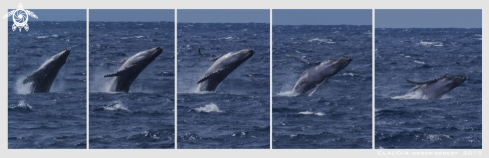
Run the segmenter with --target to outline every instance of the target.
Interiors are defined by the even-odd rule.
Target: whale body
[[[44,93],[49,92],[52,84],[61,68],[66,62],[67,58],[70,54],[70,50],[66,49],[53,56],[42,64],[39,69],[35,71],[30,75],[23,80],[23,84],[25,84],[31,82],[30,91],[32,93]]]
[[[235,52],[231,52],[212,59],[207,58],[203,57],[199,48],[198,52],[202,58],[212,61],[216,61],[212,65],[206,72],[203,78],[198,81],[199,87],[198,86],[199,91],[214,91],[221,82],[232,72],[244,62],[250,58],[254,54],[254,50],[243,50]]]
[[[119,62],[124,64],[119,68],[117,72],[110,74],[105,75],[104,77],[113,77],[110,83],[109,92],[128,92],[132,83],[145,68],[160,55],[163,49],[158,47],[143,51],[142,51],[134,55],[129,58],[123,60]]]
[[[352,59],[351,57],[340,57],[332,59],[327,60],[322,62],[309,62],[303,61],[296,57],[288,56],[301,62],[310,65],[314,65],[305,71],[298,80],[292,90],[296,93],[302,94],[314,88],[314,90],[307,96],[312,96],[324,82],[337,73],[341,70],[348,66]]]

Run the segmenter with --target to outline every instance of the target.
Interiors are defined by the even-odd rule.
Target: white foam
[[[429,47],[432,46],[436,46],[440,47],[444,45],[443,44],[442,42],[427,42],[421,41],[418,45]]]
[[[52,35],[50,36],[56,38],[60,36],[56,34],[52,34],[54,35]]]
[[[32,110],[32,106],[28,104],[26,100],[20,100],[17,106],[15,107],[17,108],[28,109]]]
[[[118,111],[120,110],[132,112],[125,106],[124,106],[120,100],[115,100],[117,101],[114,101],[112,105],[107,106],[103,107],[105,109],[103,110],[114,111]]]
[[[284,91],[286,92],[281,92],[277,94],[278,96],[293,97],[300,95],[300,93],[297,93],[293,91]]]
[[[48,38],[50,36],[38,36],[37,38],[41,39]]]
[[[329,44],[336,43],[331,40],[333,39],[323,39],[315,38],[308,41],[309,42],[316,42],[316,41],[318,42],[331,43]]]
[[[343,73],[343,76],[354,76],[354,74],[352,73]]]
[[[224,112],[222,111],[221,111],[217,105],[213,103],[209,103],[211,104],[208,104],[203,107],[195,108],[194,110],[198,112],[204,112],[208,113],[213,112]]]
[[[410,93],[400,96],[391,97],[391,99],[424,99],[424,100],[428,99],[425,95],[421,95],[423,94],[419,92],[414,92]]]
[[[425,62],[414,60],[415,63],[421,64],[425,64]]]
[[[307,111],[303,111],[305,112],[300,112],[297,114],[306,115],[310,115],[315,114],[313,115],[321,116],[326,115],[324,113],[320,112],[315,112]]]
[[[23,85],[23,81],[26,77],[24,76],[22,77],[21,77],[17,79],[15,89],[17,94],[30,94],[30,89],[32,82],[31,82],[24,84]]]
[[[222,37],[224,38],[219,38],[222,39],[229,40],[233,38],[234,37]]]

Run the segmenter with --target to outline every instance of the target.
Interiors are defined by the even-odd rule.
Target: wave
[[[306,115],[313,115],[313,114],[318,116],[322,116],[326,114],[323,113],[321,112],[315,112],[307,111],[303,111],[305,112],[300,112],[297,114]]]
[[[26,100],[20,100],[18,104],[14,106],[8,108],[9,111],[15,111],[24,112],[28,112],[33,111],[33,107],[32,106],[28,104]]]
[[[308,41],[309,42],[317,42],[315,41],[320,42],[329,43],[332,44],[337,42],[333,42],[332,39],[323,39],[315,38]]]
[[[124,106],[120,100],[118,100],[114,101],[112,104],[105,106],[103,106],[99,108],[94,109],[94,111],[104,111],[102,110],[109,111],[127,111],[132,113],[132,111],[131,111],[125,106]]]
[[[421,42],[416,45],[419,46],[423,46],[428,47],[435,46],[439,47],[443,46],[443,43],[441,42],[425,42],[421,41]]]
[[[425,64],[425,62],[414,60],[415,63],[421,64]]]
[[[203,107],[195,108],[191,110],[194,110],[198,112],[204,112],[208,113],[213,112],[225,112],[221,110],[220,110],[218,106],[216,104],[212,103],[208,104]]]

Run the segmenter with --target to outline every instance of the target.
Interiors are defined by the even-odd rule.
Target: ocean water
[[[177,59],[178,69],[177,123],[178,141],[177,148],[251,148],[270,149],[270,52],[269,48],[270,39],[269,24],[259,23],[178,23],[178,55]],[[252,57],[243,63],[226,78],[217,88],[214,92],[197,92],[197,81],[202,78],[207,70],[214,62],[202,59],[197,51],[200,47],[202,54],[206,57],[216,57],[220,55],[245,49],[252,49],[256,52]]]
[[[372,45],[371,26],[335,25],[303,25],[299,26],[289,25],[273,25],[273,89],[272,93],[273,117],[273,145],[274,149],[335,148],[339,149],[364,148],[372,148]],[[302,95],[297,95],[292,92],[294,85],[304,71],[311,67],[286,56],[294,56],[306,61],[319,62],[342,56],[348,56],[353,59],[349,65],[327,80],[311,97],[307,96],[312,90]]]
[[[40,22],[34,21],[28,23],[30,28],[29,31],[21,30],[11,31],[12,22],[9,22],[8,29],[8,103],[8,117],[8,148],[13,149],[52,148],[51,149],[67,148],[72,149],[77,148],[82,149],[86,149],[86,72],[86,22],[54,22],[44,21]],[[47,60],[56,54],[64,50],[66,48],[72,50],[64,66],[60,70],[52,85],[49,93],[45,93],[29,94],[30,83],[22,84],[22,81],[36,70]]]
[[[482,29],[458,29],[452,28],[448,29],[420,29],[376,29],[376,54],[375,58],[376,64],[375,102],[376,126],[375,142],[376,148],[431,149],[435,148],[446,149],[473,148],[482,149]],[[405,78],[417,81],[424,81],[446,75],[466,75],[468,79],[463,84],[444,95],[440,100],[409,99],[404,95],[416,85],[405,82]]]
[[[174,94],[174,22],[90,22],[89,78],[89,148],[174,148],[175,137],[174,132],[175,111]],[[128,93],[109,93],[107,89],[112,78],[103,76],[107,74],[116,72],[122,65],[109,61],[119,61],[132,56],[141,51],[147,50],[156,47],[163,47],[163,52],[149,65],[139,75],[133,83]]]

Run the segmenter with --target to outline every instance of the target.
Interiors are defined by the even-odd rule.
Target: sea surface
[[[375,68],[376,72],[375,91],[375,111],[376,121],[375,148],[416,149],[457,149],[466,148],[482,149],[482,29],[448,28],[422,29],[378,29],[376,31],[376,43]],[[405,78],[417,81],[425,81],[446,75],[466,75],[468,79],[463,84],[444,95],[441,99],[433,100],[426,100],[404,95],[416,85],[406,82]]]
[[[16,31],[12,31],[11,27],[13,23],[9,20],[8,29],[8,103],[8,117],[8,149],[43,149],[47,148],[54,149],[64,148],[73,149],[85,149],[87,140],[86,116],[86,22],[82,21],[78,22],[65,22],[33,21],[28,23],[29,27],[29,31],[16,29]],[[22,81],[36,70],[47,60],[56,54],[64,50],[66,48],[72,50],[64,66],[60,70],[52,85],[49,93],[45,93],[29,94],[30,83],[22,84]]]
[[[211,148],[270,149],[270,52],[269,48],[270,40],[269,24],[260,23],[178,23],[178,77],[177,116],[178,124],[177,133],[178,141],[177,148]],[[226,78],[217,88],[214,92],[197,92],[197,81],[202,78],[207,70],[214,62],[202,59],[197,52],[199,48],[206,58],[214,57],[244,49],[252,49],[256,52],[252,57],[243,63]]]
[[[273,25],[273,31],[273,102],[273,149],[359,149],[365,149],[372,148],[372,42],[371,25],[363,25],[359,26],[347,25]],[[296,94],[292,91],[295,84],[300,77],[311,65],[306,65],[286,56],[288,55],[296,57],[309,62],[320,62],[342,56],[348,56],[353,59],[349,65],[327,80],[311,97],[307,96],[312,90],[300,95]]]
[[[174,132],[175,113],[174,94],[174,22],[89,22],[90,27],[89,78],[89,148],[174,148],[175,137]],[[122,65],[110,61],[120,61],[130,57],[141,51],[147,50],[156,47],[163,47],[163,52],[149,65],[139,75],[133,83],[128,93],[109,93],[107,89],[112,78],[103,76],[117,71]]]

